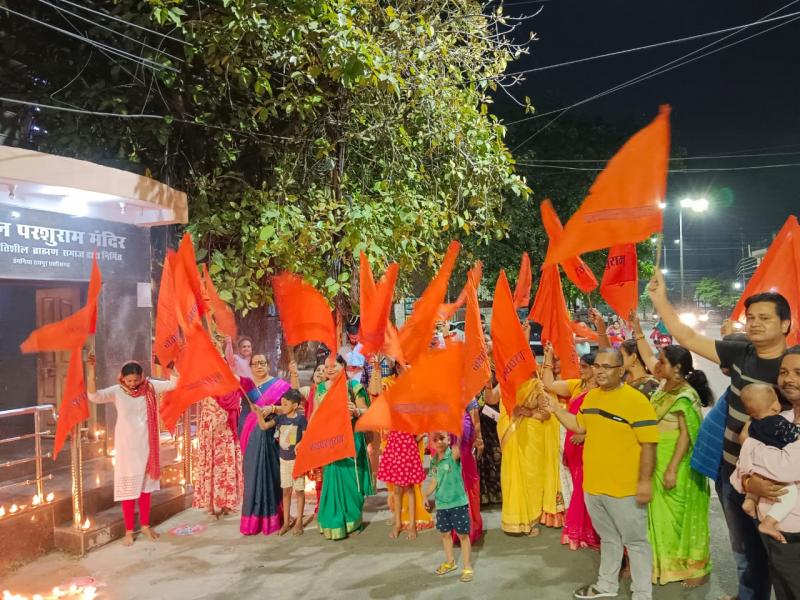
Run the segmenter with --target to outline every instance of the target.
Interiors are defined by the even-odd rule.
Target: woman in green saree
[[[327,539],[339,540],[361,531],[362,525],[362,513],[365,496],[374,494],[365,438],[362,432],[353,432],[357,457],[341,459],[323,467],[322,476],[323,483],[317,519],[320,531]],[[369,397],[365,389],[357,381],[348,381],[349,406],[353,423],[368,409]],[[330,359],[326,366],[327,380],[319,384],[315,393],[315,406],[320,406],[324,401],[332,381],[343,371],[346,361],[339,355],[335,361]]]
[[[656,358],[645,339],[638,322],[635,322],[635,336],[638,347],[646,365],[661,382],[661,387],[650,397],[657,416],[660,435],[653,479],[653,496],[649,506],[649,536],[653,551],[653,582],[659,584],[681,581],[685,587],[698,587],[706,582],[711,570],[708,517],[710,491],[707,479],[689,466],[692,451],[702,419],[701,406],[706,406],[714,400],[704,372],[694,369],[691,352],[680,346],[672,345],[664,347]]]

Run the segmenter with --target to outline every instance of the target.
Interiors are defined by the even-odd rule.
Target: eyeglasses
[[[253,361],[250,363],[252,367],[253,366],[267,366],[268,364],[269,363],[265,360],[261,360],[259,361]]]
[[[591,366],[595,369],[606,371],[609,371],[614,369],[623,367],[624,365],[621,364],[617,365],[612,365],[597,363],[595,363]]]

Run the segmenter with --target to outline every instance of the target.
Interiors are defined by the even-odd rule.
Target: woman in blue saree
[[[250,364],[253,375],[253,381],[242,378],[242,385],[250,402],[243,410],[239,423],[239,430],[243,461],[244,490],[240,530],[243,535],[270,534],[280,530],[282,509],[278,447],[274,437],[274,421],[266,409],[280,404],[281,397],[291,386],[284,380],[270,376],[268,360],[264,354],[252,354]],[[258,410],[263,410],[261,419],[250,408],[250,403]]]

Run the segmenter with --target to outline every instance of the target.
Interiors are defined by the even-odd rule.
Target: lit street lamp
[[[732,283],[734,290],[741,290],[742,286],[741,282],[740,281],[736,281]]]
[[[707,211],[709,207],[708,199],[702,198],[696,199],[686,198],[680,201],[679,210],[679,239],[675,242],[679,244],[680,256],[680,272],[681,294],[681,305],[685,305],[685,290],[684,267],[684,251],[683,228],[683,212],[684,208],[689,209],[696,213],[701,213]]]

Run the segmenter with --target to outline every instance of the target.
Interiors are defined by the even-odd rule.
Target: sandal
[[[460,582],[471,582],[474,577],[474,570],[471,568],[464,568],[460,577]]]
[[[450,563],[444,562],[435,570],[435,574],[440,576],[448,573],[457,569],[457,565],[454,563]]]

